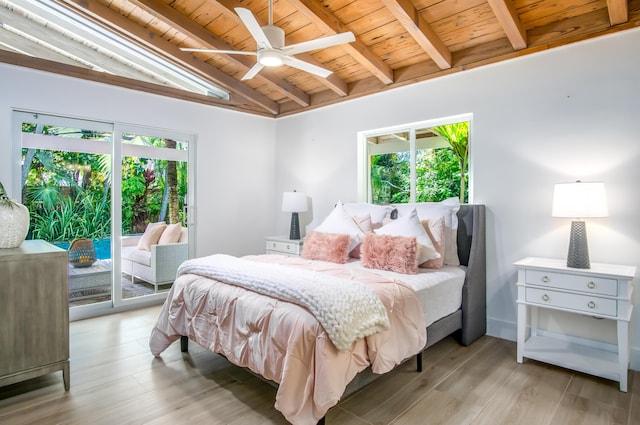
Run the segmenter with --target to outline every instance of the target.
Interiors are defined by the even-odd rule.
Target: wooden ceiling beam
[[[524,28],[513,5],[511,0],[487,0],[490,6],[514,49],[515,50],[520,50],[527,47],[527,36]]]
[[[610,21],[611,25],[615,25],[627,22],[629,18],[628,15],[628,4],[627,0],[607,0],[607,4],[609,16]]]
[[[348,95],[348,86],[346,82],[334,73],[333,73],[325,78],[314,76],[321,81],[323,85],[338,95],[343,97]],[[324,65],[314,57],[310,54],[306,53],[302,53],[294,56],[304,61],[312,64],[317,66],[324,67]]]
[[[376,55],[356,36],[356,40],[354,42],[342,45],[346,52],[350,55],[377,78],[386,85],[393,83],[393,70],[380,58]],[[315,24],[325,32],[340,33],[349,31],[349,29],[324,7],[321,2],[314,0],[289,0],[290,3],[311,20]]]
[[[410,35],[441,69],[449,69],[452,65],[452,59],[451,52],[437,35],[415,7],[410,0],[381,0],[385,6],[395,17]]]
[[[227,43],[204,28],[196,24],[186,16],[177,11],[166,3],[153,0],[129,0],[129,2],[141,8],[161,21],[194,39],[203,45],[198,47],[225,50],[235,50],[235,47]],[[267,84],[273,89],[302,106],[309,106],[310,102],[309,96],[304,92],[292,84],[280,78],[274,74],[266,74],[262,73],[254,77],[262,82]],[[254,60],[242,55],[225,55],[230,61],[247,70],[251,68],[255,64]]]
[[[196,58],[191,54],[182,51],[174,45],[110,9],[96,0],[58,0],[100,25],[122,35],[133,42],[166,58],[184,67],[235,95],[243,98],[250,103],[257,105],[275,115],[279,114],[279,107],[278,103],[259,93],[250,87],[207,63]]]

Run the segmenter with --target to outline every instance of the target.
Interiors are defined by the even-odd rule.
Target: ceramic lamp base
[[[292,214],[289,239],[294,240],[299,240],[300,238],[300,234],[299,217],[297,212],[293,212]]]
[[[567,267],[582,269],[590,269],[590,264],[587,239],[586,224],[584,221],[574,220],[571,225],[570,241],[569,245],[567,261]]]

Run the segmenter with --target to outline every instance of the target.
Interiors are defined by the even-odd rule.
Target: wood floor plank
[[[549,423],[555,412],[554,408],[541,410],[540,406],[554,406],[563,396],[572,378],[571,373],[552,366],[534,362],[527,361],[517,367],[504,383],[504,389],[498,390],[473,420],[474,425],[509,425],[513,424],[544,425]]]
[[[473,360],[464,363],[408,410],[397,418],[393,423],[410,425],[423,422],[428,418],[429,422],[452,425],[466,423],[477,415],[492,396],[503,387],[509,376],[513,373],[517,366],[514,360],[515,354],[513,344],[501,340],[493,339],[491,345],[481,350]]]
[[[159,306],[71,323],[71,391],[64,392],[61,372],[0,388],[0,424],[5,425],[49,424],[80,425],[131,425],[191,423],[238,425],[272,424],[283,425],[288,423],[274,407],[276,390],[273,386],[194,343],[189,344],[189,353],[181,353],[178,340],[157,357],[151,355],[148,345],[149,335],[160,310]],[[530,425],[602,424],[640,425],[640,384],[638,372],[630,372],[629,393],[619,392],[618,383],[531,360],[518,364],[515,360],[516,343],[486,336],[468,347],[461,346],[452,338],[446,338],[423,354],[424,371],[417,374],[413,359],[342,401],[327,413],[327,425],[362,425],[445,424],[504,425],[518,423]]]
[[[381,423],[387,423],[409,408],[429,391],[445,379],[451,372],[474,356],[471,352],[476,353],[483,349],[485,345],[491,343],[491,339],[483,339],[471,348],[462,346],[452,338],[446,338],[432,347],[423,354],[423,373],[417,373],[414,359],[409,361],[390,373],[382,377],[372,385],[364,388],[351,398],[341,403],[343,408],[370,421],[384,421]]]

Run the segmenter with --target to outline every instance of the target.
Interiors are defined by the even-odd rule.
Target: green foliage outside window
[[[420,150],[416,151],[416,202],[435,202],[454,197],[460,198],[461,202],[468,202],[468,122],[458,123],[434,127],[430,129],[445,138],[449,142],[449,147]],[[410,202],[411,187],[410,174],[410,151],[374,155],[370,157],[371,168],[370,175],[372,202],[376,204],[403,203]]]
[[[47,240],[52,242],[69,241],[81,237],[96,239],[108,237],[111,233],[111,156],[107,155],[36,149],[23,149],[23,204],[29,209],[31,217],[29,238]],[[164,200],[171,197],[170,192],[174,191],[178,211],[177,220],[185,224],[184,203],[187,187],[187,163],[166,160],[125,157],[122,162],[122,230],[124,235],[144,232],[146,223],[165,220],[170,203]],[[61,135],[74,129],[45,126],[41,133]],[[173,188],[168,187],[166,175],[171,162],[176,167]],[[143,138],[146,145],[164,146],[165,138]],[[105,137],[91,132],[84,132],[76,138],[88,139]],[[36,126],[23,123],[22,132],[35,132]]]

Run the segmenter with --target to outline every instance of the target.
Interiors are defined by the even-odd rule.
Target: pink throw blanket
[[[388,313],[391,328],[358,340],[346,351],[339,351],[328,337],[324,329],[307,309],[235,286],[192,274],[181,275],[174,283],[151,335],[150,346],[152,353],[157,356],[182,335],[210,350],[221,354],[238,366],[245,367],[279,384],[275,406],[292,424],[313,425],[333,406],[339,401],[347,385],[357,373],[371,365],[373,373],[385,373],[406,359],[422,350],[426,343],[426,333],[421,304],[416,294],[408,285],[374,273],[346,267],[336,264],[275,255],[244,257],[254,261],[282,264],[290,267],[321,272],[366,284],[378,295]]]

